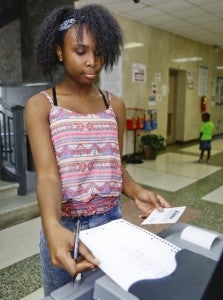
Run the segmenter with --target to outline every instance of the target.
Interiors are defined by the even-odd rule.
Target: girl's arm
[[[62,195],[59,175],[56,160],[53,149],[50,136],[50,131],[48,119],[48,115],[50,110],[50,105],[44,95],[39,94],[29,99],[27,103],[25,113],[26,127],[30,144],[35,167],[37,178],[36,189],[38,202],[42,219],[43,228],[46,235],[51,234],[51,228],[59,224],[60,220],[61,203]]]
[[[25,113],[26,127],[29,139],[37,177],[36,188],[37,198],[39,206],[43,229],[46,236],[51,256],[51,261],[55,266],[64,268],[72,275],[73,275],[88,268],[92,268],[95,266],[96,262],[88,249],[82,244],[80,244],[79,252],[88,259],[77,265],[71,257],[70,252],[73,248],[74,244],[74,236],[72,232],[63,227],[60,223],[62,196],[61,184],[56,160],[51,140],[48,117],[50,110],[50,105],[44,95],[38,94],[28,100],[26,107]]]

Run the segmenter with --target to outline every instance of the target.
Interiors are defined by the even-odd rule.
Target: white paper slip
[[[154,209],[150,215],[141,223],[142,225],[149,224],[161,224],[172,223],[176,223],[185,210],[186,206],[181,206],[183,207],[178,207],[164,208],[162,212],[160,212],[156,209]]]
[[[99,267],[111,278],[124,289],[128,290],[131,285],[136,282],[145,279],[155,279],[167,276],[175,270],[176,266],[175,254],[180,250],[180,248],[154,234],[123,219],[119,219],[97,227],[80,232],[80,238],[100,261]]]
[[[218,236],[219,235],[201,229],[190,226],[188,226],[182,231],[181,235],[181,239],[182,239],[200,246],[206,248],[206,249],[210,249],[212,244],[214,241]]]

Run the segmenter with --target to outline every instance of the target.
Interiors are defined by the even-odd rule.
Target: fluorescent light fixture
[[[202,59],[202,57],[192,57],[188,58],[188,61],[201,61]]]
[[[190,62],[201,61],[202,59],[202,57],[186,57],[184,58],[179,58],[171,60],[174,62]]]
[[[223,66],[217,66],[218,71],[219,70],[223,70]]]
[[[34,83],[25,83],[21,85],[27,87],[34,86],[42,86],[49,85],[49,83],[45,82],[38,82]]]
[[[186,58],[177,58],[179,59],[174,59],[171,61],[176,62],[186,62],[189,60]]]
[[[143,47],[144,45],[144,44],[136,42],[131,42],[124,45],[125,50],[126,49],[139,47]]]

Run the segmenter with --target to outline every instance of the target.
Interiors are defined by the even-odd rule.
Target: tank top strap
[[[112,97],[110,92],[106,90],[106,91],[103,92],[103,91],[99,89],[99,92],[102,94],[103,98],[105,104],[107,109],[111,106],[111,101]]]
[[[46,96],[50,103],[53,108],[54,104],[52,97],[45,91],[41,91],[40,93]]]
[[[112,96],[110,92],[106,90],[105,93],[107,101],[107,103],[108,107],[106,108],[112,107],[111,106]]]
[[[106,93],[109,103],[109,107],[111,104],[112,97],[110,92],[108,91],[106,91]]]

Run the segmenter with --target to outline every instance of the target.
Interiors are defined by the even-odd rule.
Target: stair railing
[[[11,108],[8,106],[0,99],[0,151],[0,178],[5,181],[14,181],[19,183],[18,192],[17,190],[18,195],[25,195],[27,192],[27,183],[26,179],[27,161],[27,151],[25,130],[24,121],[24,107],[18,105]],[[13,166],[15,173],[11,170]]]

